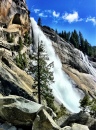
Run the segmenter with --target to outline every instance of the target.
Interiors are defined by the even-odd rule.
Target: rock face
[[[26,5],[25,0],[0,0],[0,25],[5,27],[6,29],[6,31],[16,32],[17,30],[20,34],[24,34],[28,29],[29,31],[30,26],[29,28],[30,25],[29,20],[29,12]]]
[[[0,130],[17,130],[17,128],[16,127],[11,125],[12,124],[5,122],[7,123],[3,123],[3,125],[1,122],[0,126]],[[22,129],[21,128],[21,130],[22,130]]]
[[[9,122],[15,125],[26,125],[24,126],[32,124],[35,118],[36,118],[36,114],[43,108],[43,106],[34,102],[27,100],[21,97],[15,96],[7,96],[9,97],[4,97],[0,98],[0,115],[1,119]]]
[[[7,53],[5,50],[5,54],[3,51],[0,59],[0,93],[2,93],[4,95],[16,95],[24,97],[31,100],[35,100],[32,97],[32,90],[31,88],[33,84],[33,80],[32,77],[27,74],[22,70],[15,65],[12,59],[12,55],[10,51],[10,53]]]

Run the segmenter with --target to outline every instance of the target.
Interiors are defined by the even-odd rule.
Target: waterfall
[[[89,61],[88,58],[88,56],[83,54],[83,52],[75,48],[74,50],[78,52],[80,57],[85,65],[87,69],[89,74],[91,74],[94,78],[95,82],[96,80],[96,70]]]
[[[38,44],[38,38],[39,40],[39,41],[43,41],[42,44],[44,44],[45,49],[48,55],[50,63],[53,62],[54,62],[54,66],[53,70],[54,80],[55,82],[49,86],[52,88],[54,97],[61,103],[64,104],[65,107],[69,110],[74,113],[76,113],[80,111],[79,104],[80,106],[79,102],[81,98],[81,93],[79,92],[78,91],[75,87],[71,80],[69,80],[69,78],[67,74],[62,70],[62,65],[60,60],[58,56],[58,55],[55,54],[55,51],[52,45],[52,41],[45,36],[44,34],[37,25],[37,24],[33,18],[31,18],[31,22],[33,30],[35,46],[36,48]]]

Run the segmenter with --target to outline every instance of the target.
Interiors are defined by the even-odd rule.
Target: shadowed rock
[[[0,115],[1,119],[9,122],[15,125],[26,125],[24,126],[32,124],[34,120],[35,119],[37,114],[43,107],[43,105],[38,104],[34,102],[28,100],[21,97],[15,96],[8,96],[4,97],[1,97],[0,100]]]

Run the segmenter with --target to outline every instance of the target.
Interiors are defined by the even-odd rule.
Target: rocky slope
[[[33,100],[35,99],[32,96],[32,90],[33,80],[32,76],[28,75],[25,71],[19,68],[16,63],[16,58],[20,57],[19,56],[19,52],[23,57],[23,55],[27,55],[28,47],[28,46],[23,45],[24,43],[24,37],[26,33],[29,33],[30,27],[30,20],[28,11],[25,0],[18,0],[20,1],[14,0],[0,0],[0,93],[3,95],[15,95],[22,96],[28,99]],[[20,51],[20,39],[22,39],[21,42],[22,49]],[[6,10],[5,8],[6,5]]]

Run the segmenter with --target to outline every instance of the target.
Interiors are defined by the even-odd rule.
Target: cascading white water
[[[54,48],[52,46],[52,41],[47,38],[40,29],[37,25],[37,24],[33,18],[31,18],[31,22],[33,30],[34,37],[34,41],[36,46],[38,45],[38,38],[39,40],[39,41],[43,41],[42,44],[44,44],[46,52],[47,52],[49,59],[50,63],[53,62],[54,62],[54,66],[53,70],[54,80],[55,81],[50,87],[52,88],[54,97],[61,103],[65,105],[64,106],[72,112],[76,113],[80,111],[79,106],[79,102],[81,98],[81,94],[78,92],[77,91],[73,85],[72,84],[71,80],[69,80],[67,75],[63,72],[62,67],[62,66],[61,62],[59,58],[55,53]]]
[[[96,82],[96,70],[89,61],[88,58],[88,56],[83,54],[83,52],[75,48],[76,51],[79,52],[80,57],[84,63],[89,73],[89,74],[93,75],[93,76]]]

